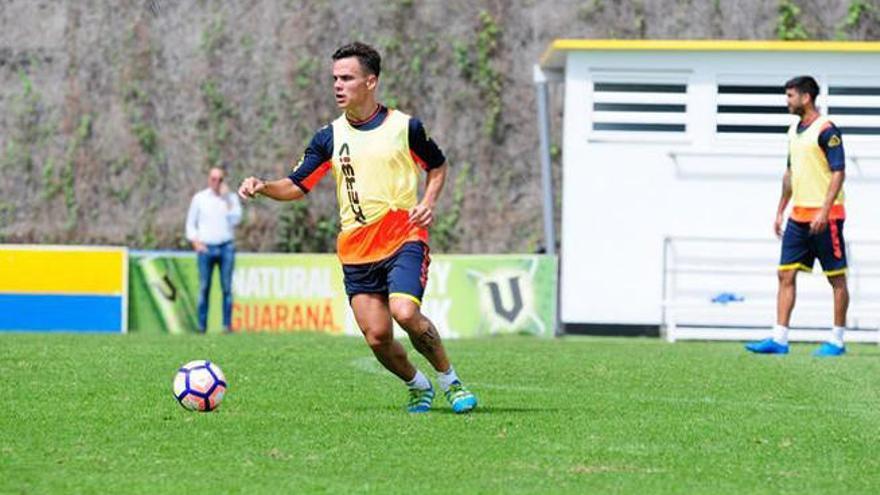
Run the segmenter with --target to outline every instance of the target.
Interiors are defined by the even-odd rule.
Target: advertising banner
[[[128,261],[126,248],[107,247],[34,245],[0,245],[0,331],[29,332],[78,332],[125,333],[127,328],[127,278]]]
[[[422,310],[436,325],[442,336],[452,338],[512,333],[553,336],[556,324],[557,282],[557,262],[555,257],[539,255],[435,255],[432,259]],[[236,332],[282,332],[315,331],[333,334],[360,335],[349,307],[343,284],[341,267],[336,255],[312,254],[239,254],[236,258],[233,279],[233,303],[232,330]],[[180,333],[191,332],[197,328],[198,280],[195,257],[192,253],[131,253],[130,325],[131,331]],[[216,332],[221,330],[219,274],[215,272],[210,303],[208,332]]]

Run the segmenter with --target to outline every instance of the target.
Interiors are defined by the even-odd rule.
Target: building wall
[[[880,111],[880,90],[874,95],[849,95],[839,87],[879,87],[880,58],[877,54],[746,52],[633,52],[571,52],[566,62],[563,161],[563,204],[561,270],[561,316],[564,323],[662,324],[664,238],[671,237],[697,237],[766,240],[761,256],[772,274],[780,249],[771,231],[787,156],[785,133],[719,132],[732,126],[787,125],[795,118],[783,113],[759,113],[768,109],[739,113],[719,113],[720,108],[785,107],[784,94],[750,94],[740,86],[781,86],[793,75],[812,74],[823,88],[818,102],[824,114],[831,106],[833,119],[843,130],[847,157],[847,241],[880,240]],[[684,125],[684,132],[655,132],[639,130],[603,131],[595,123],[653,124]],[[617,85],[661,84],[666,91],[683,84],[687,88],[681,93],[610,91]],[[601,111],[614,102],[666,105],[663,112]],[[857,111],[876,115],[834,115],[834,110],[843,106],[863,108]],[[806,284],[823,284],[820,277]],[[772,323],[773,313],[767,313],[767,324]]]

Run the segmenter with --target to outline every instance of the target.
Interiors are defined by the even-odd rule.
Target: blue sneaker
[[[745,345],[746,350],[754,353],[763,354],[788,354],[789,350],[789,346],[776,343],[772,338],[770,338],[757,342],[752,342]]]
[[[409,400],[407,406],[407,411],[410,413],[425,413],[430,411],[435,394],[433,388],[425,389],[420,389],[414,388],[409,390]]]
[[[477,400],[474,394],[469,391],[465,386],[458,381],[451,383],[449,388],[445,393],[447,400],[452,407],[453,412],[458,414],[470,412],[472,410],[477,407]]]
[[[845,346],[838,346],[829,342],[824,342],[813,352],[813,356],[818,357],[835,357],[844,355],[846,352]]]

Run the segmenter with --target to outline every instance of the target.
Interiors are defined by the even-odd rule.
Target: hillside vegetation
[[[420,117],[446,153],[452,168],[433,234],[435,250],[449,252],[529,252],[541,248],[541,199],[532,66],[554,38],[876,39],[880,33],[880,5],[877,0],[820,0],[469,1],[363,0],[349,1],[67,0],[0,0],[0,242],[124,244],[136,248],[183,248],[183,220],[192,193],[205,186],[205,173],[212,164],[226,164],[233,184],[246,175],[285,176],[316,129],[338,115],[332,98],[329,57],[337,46],[358,39],[375,45],[385,57],[380,93],[384,103]],[[336,227],[335,192],[327,178],[304,203],[279,205],[265,199],[247,204],[238,239],[241,250],[332,251]],[[562,87],[553,87],[554,158],[558,163]]]

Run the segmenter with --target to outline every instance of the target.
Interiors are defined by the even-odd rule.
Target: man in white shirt
[[[211,168],[208,179],[209,187],[196,193],[192,199],[186,221],[186,236],[197,253],[200,291],[198,309],[199,331],[205,333],[207,326],[208,302],[214,265],[219,265],[223,300],[223,325],[225,333],[230,331],[232,308],[232,279],[235,252],[234,237],[234,227],[241,221],[241,207],[237,195],[230,192],[225,182],[225,172],[219,168]]]

